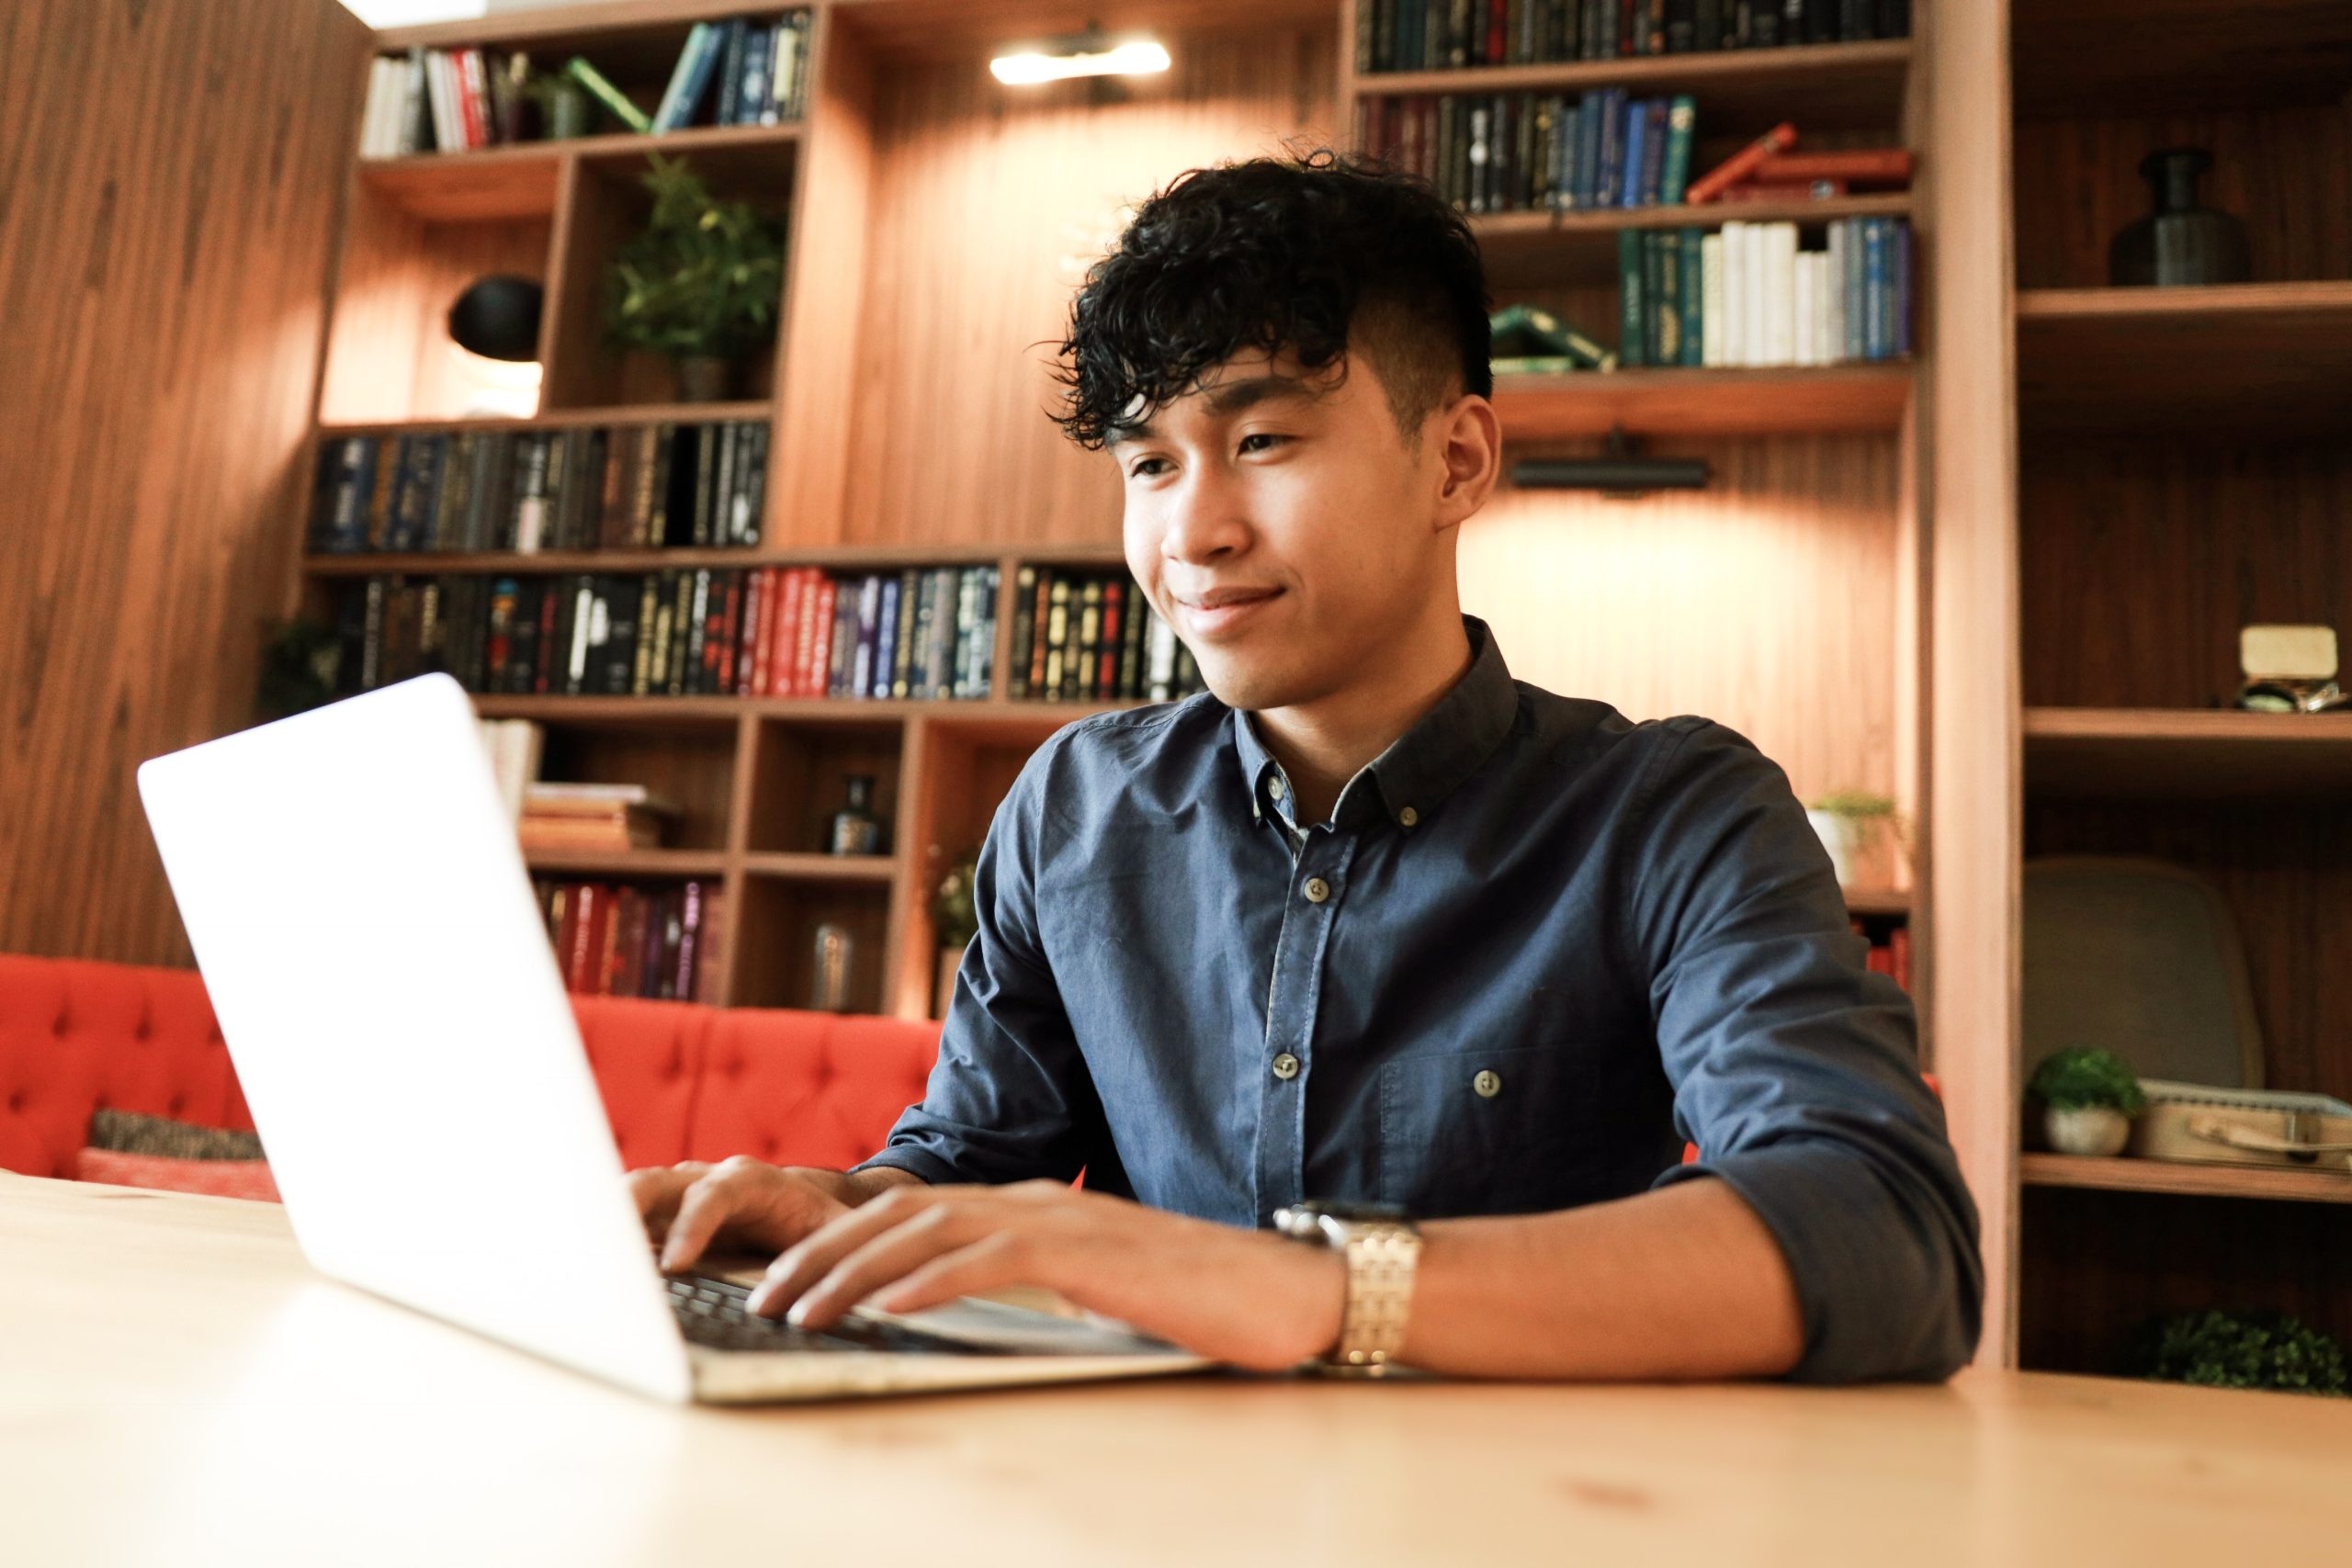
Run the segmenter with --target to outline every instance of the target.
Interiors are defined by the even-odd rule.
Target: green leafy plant
[[[2110,1052],[2095,1047],[2068,1047],[2050,1054],[2037,1067],[2029,1084],[2029,1093],[2048,1106],[2063,1111],[2106,1106],[2131,1117],[2144,1109],[2144,1096],[2133,1068]]]
[[[968,855],[953,865],[944,874],[935,893],[933,910],[939,944],[943,949],[963,950],[977,933],[977,917],[973,902],[977,859]]]
[[[774,337],[785,265],[783,222],[741,201],[719,201],[684,161],[651,155],[643,182],[655,199],[647,228],[621,248],[608,272],[605,308],[606,334],[616,347],[654,351],[674,358],[735,357]]]
[[[1845,789],[1827,792],[1806,803],[1808,808],[1853,818],[1893,818],[1895,814],[1895,803],[1890,796],[1859,790]]]
[[[2128,1343],[2116,1366],[2125,1375],[2211,1386],[2346,1396],[2352,1393],[2352,1366],[2341,1343],[2290,1314],[2266,1309],[2243,1312],[2211,1310],[2185,1313],[2149,1320]]]

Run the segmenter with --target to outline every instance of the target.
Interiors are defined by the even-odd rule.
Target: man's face
[[[1125,559],[1151,603],[1193,652],[1212,692],[1229,706],[1258,711],[1315,702],[1363,677],[1426,613],[1430,593],[1445,592],[1443,545],[1450,542],[1435,513],[1443,474],[1428,423],[1411,442],[1401,436],[1372,360],[1360,352],[1319,373],[1304,371],[1293,355],[1245,351],[1107,445],[1124,477]]]

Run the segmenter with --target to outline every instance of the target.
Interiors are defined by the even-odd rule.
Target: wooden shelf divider
[[[525,860],[531,872],[562,875],[639,877],[716,878],[724,875],[727,857],[719,851],[649,848],[616,851],[526,849]]]
[[[1691,94],[1703,115],[1737,120],[1787,115],[1799,101],[1805,124],[1815,126],[1892,125],[1900,107],[1914,46],[1909,39],[1900,39],[1747,50],[1690,52],[1617,59],[1353,74],[1357,96],[1529,91],[1577,93],[1605,87],[1650,88]]]
[[[899,873],[899,862],[895,856],[836,855],[815,852],[751,852],[741,857],[742,870],[749,876],[808,882],[890,883]]]
[[[2019,1156],[2020,1181],[2029,1186],[2093,1189],[2114,1191],[2341,1203],[2352,1203],[2352,1170],[2305,1169],[2157,1160],[2129,1157],[2099,1158],[2028,1152]]]
[[[1908,362],[1880,362],[1814,367],[1683,367],[1497,377],[1494,400],[1506,439],[1519,443],[1603,435],[1618,424],[1635,434],[1706,435],[1894,431],[1910,402],[1914,372]]]
[[[2283,797],[2352,793],[2352,711],[2314,714],[2276,714],[2227,709],[2159,709],[2033,707],[2022,715],[2027,784],[2031,794],[2178,799]]]

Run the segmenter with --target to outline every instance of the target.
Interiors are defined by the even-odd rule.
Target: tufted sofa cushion
[[[718,1010],[684,1003],[575,997],[574,1014],[626,1167],[744,1154],[778,1163],[846,1166],[878,1149],[900,1110],[921,1097],[938,1044],[938,1023],[777,1010]],[[200,978],[195,972],[0,954],[0,1168],[47,1177],[73,1178],[93,1110],[105,1106],[247,1131],[254,1127]]]

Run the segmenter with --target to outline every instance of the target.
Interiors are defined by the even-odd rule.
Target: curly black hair
[[[1489,304],[1478,245],[1463,217],[1425,181],[1375,159],[1317,149],[1187,171],[1142,205],[1113,251],[1093,265],[1074,303],[1056,378],[1066,391],[1055,421],[1080,446],[1097,449],[1191,388],[1204,374],[1243,350],[1292,351],[1309,372],[1329,368],[1353,344],[1374,362],[1399,429],[1409,438],[1450,390],[1491,396]]]

